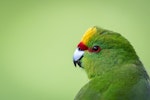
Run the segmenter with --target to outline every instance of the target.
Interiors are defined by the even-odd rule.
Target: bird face
[[[79,61],[83,58],[85,50],[86,51],[92,53],[99,53],[101,50],[100,46],[96,45],[90,48],[85,45],[81,42],[78,44],[78,46],[74,53],[73,60],[75,67],[77,63],[79,66],[79,67],[83,67],[81,65],[81,61]]]
[[[97,29],[94,27],[92,28],[90,28],[84,35],[81,41],[78,45],[77,48],[74,53],[73,60],[75,66],[78,65],[80,66],[78,67],[84,67],[81,65],[81,61],[79,61],[83,58],[85,51],[92,53],[99,53],[101,50],[100,46],[96,45],[95,45],[91,47],[87,46],[87,44],[91,37],[96,33]]]

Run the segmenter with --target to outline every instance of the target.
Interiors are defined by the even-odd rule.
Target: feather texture
[[[75,98],[75,100],[150,100],[150,88],[149,77],[147,73],[144,68],[144,67],[136,53],[134,49],[127,39],[126,39],[118,33],[107,30],[94,26],[96,29],[95,33],[92,33],[91,37],[88,37],[88,40],[85,45],[89,48],[91,48],[95,46],[99,46],[101,49],[101,51],[95,53],[87,51],[89,50],[84,50],[84,54],[82,58],[83,59],[80,59],[81,66],[83,67],[87,74],[90,80],[85,86],[81,88],[81,89],[78,93]],[[83,38],[81,39],[85,41]],[[86,37],[86,35],[83,36]]]

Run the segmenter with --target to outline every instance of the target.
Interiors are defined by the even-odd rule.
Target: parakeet
[[[76,49],[73,56],[73,61],[75,66],[78,65],[86,72],[89,79],[89,82],[83,86],[77,94],[74,100],[150,100],[150,82],[149,77],[142,63],[136,53],[133,47],[128,40],[124,38],[121,34],[95,26],[93,26],[86,31]]]

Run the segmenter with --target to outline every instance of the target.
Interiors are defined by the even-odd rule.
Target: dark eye
[[[94,46],[91,51],[94,52],[98,52],[102,49],[98,46]]]
[[[94,51],[95,51],[99,50],[99,47],[97,46],[95,46],[91,49]]]

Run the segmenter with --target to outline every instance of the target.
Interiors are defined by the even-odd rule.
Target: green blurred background
[[[124,36],[129,40],[136,50],[136,51],[147,70],[150,74],[149,51],[150,51],[149,39],[150,35],[150,0],[91,0],[69,1],[65,0],[59,1],[53,0],[47,1],[43,0],[39,1],[34,0],[24,1],[26,0],[15,1],[7,0],[5,1],[0,1],[0,100],[72,100],[81,87],[88,81],[88,79],[84,71],[80,68],[75,68],[72,62],[72,56],[74,51],[84,32],[91,26],[95,25],[121,33]]]

